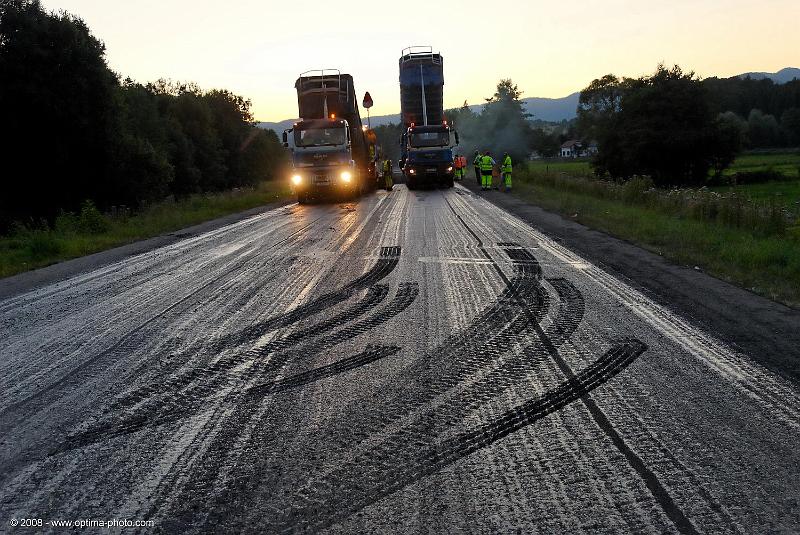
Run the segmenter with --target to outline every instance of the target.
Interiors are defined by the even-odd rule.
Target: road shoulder
[[[690,267],[676,265],[658,255],[633,244],[585,226],[526,202],[516,196],[497,191],[481,192],[478,186],[466,180],[461,184],[473,193],[520,218],[527,223],[643,293],[658,303],[690,320],[696,325],[775,372],[800,384],[800,311],[770,300]]]
[[[8,277],[0,280],[0,299],[10,298],[105,266],[125,259],[143,253],[212,231],[262,213],[290,204],[294,200],[285,200],[264,205],[204,222],[185,228],[85,256],[68,260]]]

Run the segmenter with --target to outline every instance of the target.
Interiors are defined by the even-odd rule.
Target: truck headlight
[[[408,170],[409,174],[415,174],[416,171],[412,168]]]
[[[447,168],[447,172],[451,172],[453,171],[453,167],[451,166]]]
[[[302,176],[298,174],[296,174],[291,177],[291,180],[294,185],[298,185],[302,183]]]
[[[341,174],[341,178],[344,182],[348,183],[350,182],[352,178],[352,174],[348,171],[343,171]]]

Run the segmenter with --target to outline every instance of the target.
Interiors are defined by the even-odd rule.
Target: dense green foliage
[[[731,112],[740,119],[745,136],[745,145],[750,148],[800,146],[800,80],[796,79],[779,85],[768,79],[759,80],[734,78],[723,79],[715,78],[703,79],[703,85],[710,97],[710,105],[715,113]]]
[[[660,65],[655,74],[635,79],[620,79],[610,74],[594,81],[581,93],[578,110],[579,129],[589,137],[597,140],[599,152],[593,163],[598,174],[627,179],[635,175],[648,175],[660,186],[679,184],[701,185],[706,182],[711,166],[720,172],[728,166],[741,149],[742,135],[735,122],[714,114],[708,93],[693,73],[684,74],[678,66],[668,70]]]
[[[80,19],[66,13],[47,13],[37,0],[4,0],[0,5],[0,112],[3,119],[3,139],[0,150],[4,170],[0,200],[0,230],[7,230],[13,221],[32,222],[43,218],[52,223],[60,211],[75,211],[89,198],[102,210],[121,205],[134,207],[163,198],[251,185],[271,177],[285,155],[275,133],[254,128],[248,100],[224,90],[204,91],[192,85],[162,81],[146,85],[121,80],[106,64],[104,46]]]

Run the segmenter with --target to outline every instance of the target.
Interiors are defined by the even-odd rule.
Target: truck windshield
[[[334,128],[312,128],[301,130],[295,130],[295,142],[296,146],[304,147],[321,146],[327,146],[340,145],[346,143],[346,131],[344,127],[336,127]]]
[[[448,130],[441,132],[412,132],[409,137],[409,142],[411,147],[431,147],[448,146],[450,141]]]

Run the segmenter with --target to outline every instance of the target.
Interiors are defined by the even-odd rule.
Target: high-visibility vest
[[[493,167],[492,157],[486,155],[481,158],[480,165],[482,171],[491,171]]]
[[[511,173],[512,171],[512,162],[510,156],[507,155],[504,159],[502,166],[502,171],[505,173]]]
[[[383,166],[384,172],[387,173],[391,172],[392,168],[392,165],[390,160],[385,160]]]
[[[463,156],[459,156],[459,159],[461,163],[461,168],[466,168],[467,164],[467,161],[465,157]]]
[[[473,163],[475,166],[479,166],[481,164],[482,156],[479,154],[478,154],[473,161]]]

